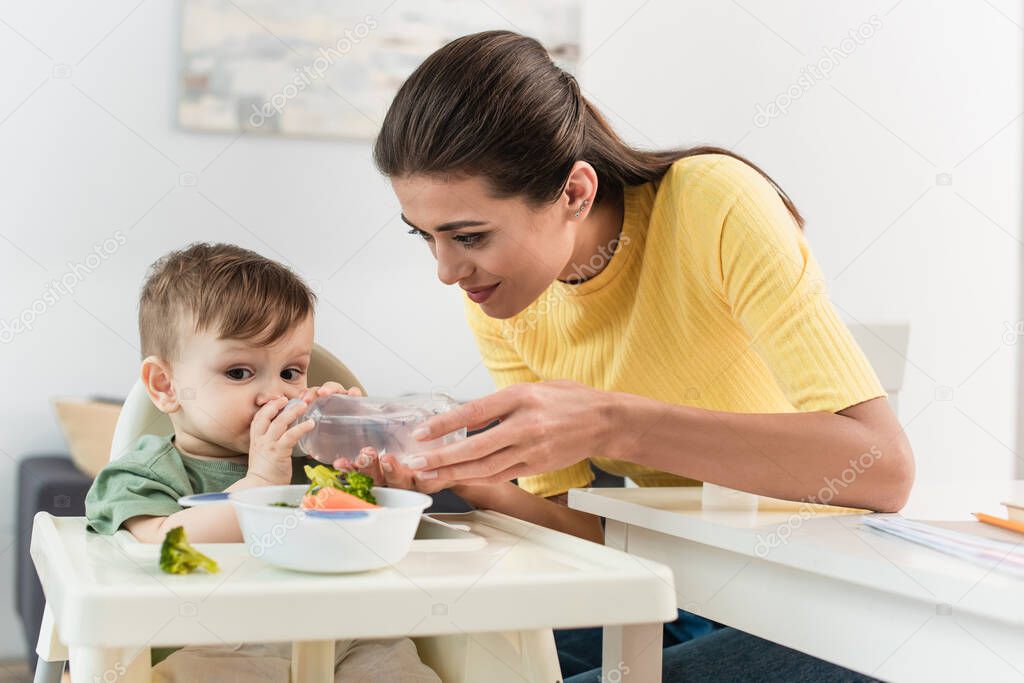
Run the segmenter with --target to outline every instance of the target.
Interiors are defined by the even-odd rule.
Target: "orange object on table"
[[[1015,521],[993,516],[983,513],[971,513],[981,522],[1020,533],[1024,534],[1024,522]]]

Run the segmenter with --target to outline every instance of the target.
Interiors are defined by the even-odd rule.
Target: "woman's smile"
[[[462,287],[467,292],[467,296],[475,303],[480,304],[489,299],[499,285],[501,283],[497,283],[486,287],[478,287],[472,288]]]

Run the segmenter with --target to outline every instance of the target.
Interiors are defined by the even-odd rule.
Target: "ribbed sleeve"
[[[873,369],[828,299],[825,280],[805,240],[776,191],[762,175],[744,165],[731,175],[737,194],[722,225],[719,252],[722,291],[734,315],[747,334],[752,348],[761,356],[792,406],[801,411],[837,411],[885,393]]]

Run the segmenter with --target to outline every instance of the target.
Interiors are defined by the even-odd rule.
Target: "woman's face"
[[[437,262],[438,278],[446,284],[458,284],[491,317],[504,319],[519,313],[542,294],[567,268],[572,256],[579,222],[573,219],[568,197],[563,193],[559,200],[539,208],[531,206],[521,198],[497,199],[491,196],[485,180],[479,177],[445,180],[422,176],[392,178],[392,185],[402,207],[402,218],[410,226],[410,232],[424,240]]]

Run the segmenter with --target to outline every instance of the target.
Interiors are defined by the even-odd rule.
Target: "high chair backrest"
[[[141,380],[137,379],[125,400],[116,424],[111,447],[110,460],[114,460],[129,449],[136,440],[144,434],[167,435],[173,433],[173,427],[168,417],[153,405]],[[346,388],[359,387],[365,394],[365,390],[352,373],[339,359],[318,344],[314,345],[307,374],[309,386],[317,386],[329,381],[336,381]]]

